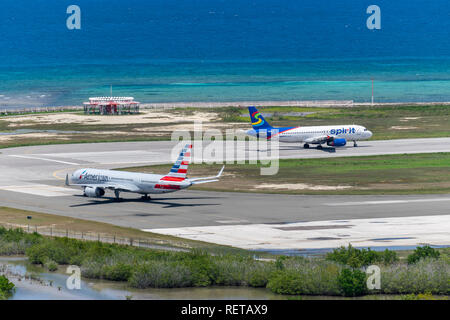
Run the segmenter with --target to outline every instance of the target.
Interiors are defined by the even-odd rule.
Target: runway
[[[314,196],[216,192],[186,191],[164,195],[155,195],[152,202],[146,202],[133,194],[123,194],[124,201],[117,203],[110,198],[95,199],[82,197],[80,189],[65,188],[63,179],[66,173],[82,167],[113,168],[170,162],[173,142],[132,142],[124,143],[79,144],[39,146],[3,149],[0,155],[0,198],[2,206],[11,207],[67,216],[147,230],[252,249],[301,249],[328,248],[337,244],[350,242],[367,246],[400,246],[427,243],[438,245],[450,245],[449,222],[450,195],[374,196]],[[280,144],[280,158],[304,158],[434,152],[450,152],[450,138],[436,138],[361,142],[358,148],[348,147],[331,152],[312,149],[307,150],[291,144]],[[430,228],[421,228],[420,232],[413,226],[430,224]],[[367,225],[373,225],[373,233],[367,233]],[[326,227],[339,225],[344,220],[347,227]],[[248,230],[259,230],[249,238]],[[376,237],[378,231],[382,236]]]

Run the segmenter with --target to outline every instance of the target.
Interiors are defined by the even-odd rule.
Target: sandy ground
[[[217,113],[195,112],[190,115],[174,113],[169,113],[159,110],[143,110],[141,114],[137,115],[107,116],[78,114],[74,113],[64,113],[40,114],[17,116],[10,116],[0,119],[9,123],[8,127],[14,130],[25,129],[30,126],[39,125],[49,125],[51,130],[51,125],[55,124],[100,125],[130,125],[130,131],[114,131],[115,136],[145,135],[160,136],[165,136],[169,133],[176,131],[194,131],[200,129],[193,125],[200,122],[203,130],[214,129],[220,130],[239,127],[246,127],[248,124],[238,123],[220,123],[214,122],[218,117]],[[46,139],[50,139],[69,140],[75,136],[88,134],[97,136],[104,135],[110,135],[112,131],[106,131],[94,130],[96,131],[78,132],[27,132],[10,135],[0,135],[0,142],[8,142],[18,138],[37,139],[41,138]],[[132,125],[149,124],[148,127],[133,128]]]
[[[93,125],[97,124],[106,125],[139,124],[151,123],[152,124],[163,123],[190,122],[197,121],[208,122],[217,118],[217,114],[201,112],[195,112],[191,115],[178,114],[174,113],[167,113],[159,111],[149,110],[143,110],[140,114],[136,115],[109,116],[93,115],[89,115],[70,113],[39,114],[19,116],[14,116],[6,117],[2,119],[11,123],[9,127],[15,127],[39,124],[78,124]]]
[[[407,130],[418,129],[418,127],[410,126],[392,126],[391,129],[396,130]]]
[[[8,141],[13,140],[18,137],[32,138],[36,139],[43,138],[56,138],[64,140],[69,140],[69,138],[65,136],[55,133],[25,133],[27,134],[9,135],[0,135],[0,142],[4,142]]]
[[[274,189],[301,190],[340,190],[352,188],[351,186],[334,186],[318,185],[314,185],[301,183],[298,183],[294,184],[264,184],[258,185],[253,188],[258,189]]]

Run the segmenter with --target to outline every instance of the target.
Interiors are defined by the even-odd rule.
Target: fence
[[[0,110],[0,115],[6,116],[7,115],[25,114],[36,113],[56,112],[71,111],[79,111],[83,110],[83,107],[79,106],[67,106],[65,107],[44,107],[26,108],[8,109],[4,109]]]
[[[332,107],[354,107],[354,100],[322,100],[300,101],[294,100],[292,101],[248,101],[226,102],[186,102],[164,103],[144,103],[140,106],[145,109],[169,109],[174,108],[197,107],[204,108],[227,107],[233,106],[236,107],[241,107],[254,106],[258,107],[271,106],[286,106],[309,107],[327,108]]]
[[[0,223],[0,225],[8,229],[21,229],[25,232],[30,233],[37,233],[44,236],[55,237],[65,237],[73,239],[88,241],[97,241],[105,243],[124,245],[139,247],[143,248],[176,251],[189,251],[189,248],[174,247],[172,243],[162,240],[143,238],[139,238],[123,237],[112,234],[93,232],[86,232],[67,229],[59,229],[47,226],[27,225],[23,225],[7,223]]]
[[[257,107],[270,106],[287,106],[328,108],[331,107],[354,107],[354,100],[312,100],[310,101],[250,101],[228,102],[185,102],[163,103],[147,103],[141,104],[141,109],[167,109],[191,107],[209,108],[222,107],[228,107],[232,106],[239,107],[244,107],[252,105]],[[84,111],[84,106],[62,106],[60,107],[41,107],[12,109],[4,109],[0,110],[0,116],[21,114],[53,112],[72,111]]]

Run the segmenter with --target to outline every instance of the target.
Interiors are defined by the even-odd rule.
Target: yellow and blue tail
[[[272,129],[272,127],[264,118],[258,110],[253,106],[248,107],[248,108],[253,129],[257,130],[260,129]]]

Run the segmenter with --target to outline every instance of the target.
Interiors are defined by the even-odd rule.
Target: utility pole
[[[374,80],[372,77],[372,92],[371,103],[373,107],[374,101]]]

